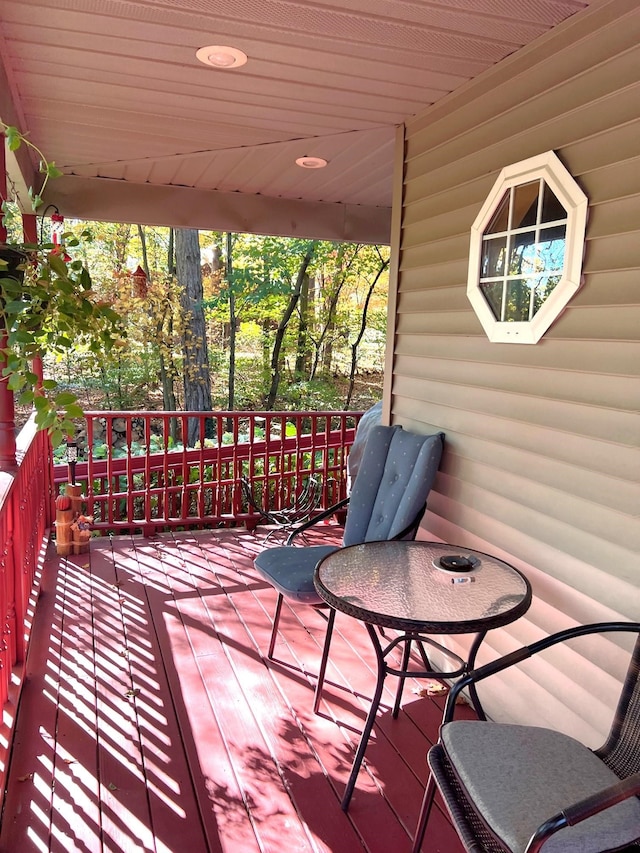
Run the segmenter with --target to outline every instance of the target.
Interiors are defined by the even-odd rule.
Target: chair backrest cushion
[[[354,441],[350,449],[347,462],[348,472],[348,494],[350,494],[352,486],[355,481],[364,453],[371,430],[374,426],[379,425],[382,413],[382,403],[378,402],[372,407],[364,413],[358,424]]]
[[[352,487],[343,541],[344,546],[371,541],[382,541],[396,538],[420,516],[436,476],[443,448],[443,434],[419,435],[403,430],[401,426],[377,426],[371,429],[357,476]],[[410,535],[415,537],[415,529]]]

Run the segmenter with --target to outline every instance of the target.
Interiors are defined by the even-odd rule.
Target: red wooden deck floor
[[[157,853],[281,853],[285,851],[399,853],[410,849],[426,774],[425,752],[437,733],[443,701],[420,697],[417,684],[407,684],[400,718],[391,720],[392,684],[384,698],[348,814],[339,805],[375,682],[374,657],[364,626],[338,613],[321,715],[312,714],[312,697],[324,631],[323,615],[309,607],[285,608],[275,662],[265,659],[275,592],[254,573],[252,556],[264,547],[264,535],[239,529],[93,540],[91,554],[67,559],[50,556],[43,571],[0,833],[1,853],[42,853],[46,851],[153,851]],[[443,813],[435,810],[424,850],[457,853],[463,849]]]

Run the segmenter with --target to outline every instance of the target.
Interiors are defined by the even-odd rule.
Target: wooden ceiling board
[[[313,0],[101,0],[0,0],[0,53],[11,101],[0,116],[15,116],[37,145],[69,175],[115,179],[119,185],[178,187],[276,198],[363,206],[361,221],[367,223],[366,209],[391,208],[396,129],[500,61],[545,34],[568,17],[604,0],[349,0],[320,3]],[[245,50],[250,60],[234,71],[209,68],[196,61],[195,51],[206,44],[227,44]],[[294,165],[296,157],[322,156],[330,162],[325,170],[305,171]],[[47,200],[55,203],[55,182],[50,183]],[[112,216],[114,190],[111,186],[109,203]],[[95,193],[97,218],[100,195]]]

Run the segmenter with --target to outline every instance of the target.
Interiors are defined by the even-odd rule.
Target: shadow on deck
[[[276,595],[253,571],[253,556],[264,547],[265,531],[224,530],[93,540],[90,554],[58,559],[52,551],[44,566],[16,732],[0,836],[1,853],[56,851],[153,851],[157,853],[235,853],[309,851],[399,853],[410,848],[426,776],[425,750],[437,736],[443,701],[418,695],[419,682],[406,684],[404,706],[397,721],[391,718],[393,683],[385,694],[350,808],[346,815],[339,809],[341,797],[375,683],[375,656],[363,625],[338,613],[320,715],[311,713],[313,692],[324,632],[323,614],[308,607],[284,608],[275,662],[264,657]],[[425,850],[458,853],[463,847],[440,811],[431,820]],[[322,533],[339,541],[342,529],[327,526]]]

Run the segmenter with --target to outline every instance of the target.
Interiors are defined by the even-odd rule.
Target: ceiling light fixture
[[[196,57],[200,62],[213,67],[223,69],[237,68],[243,65],[248,61],[248,57],[243,51],[229,46],[219,45],[204,46],[196,51]]]
[[[327,159],[313,156],[302,156],[304,157],[297,158],[295,162],[300,167],[308,169],[317,169],[326,167],[328,163]]]

